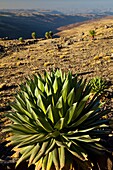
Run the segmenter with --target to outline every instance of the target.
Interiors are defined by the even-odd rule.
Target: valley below
[[[19,10],[0,10],[0,38],[2,38],[6,37],[9,39],[19,39],[17,38],[22,37],[25,39],[31,38],[31,34],[32,32],[36,32],[37,36],[37,38],[44,38],[45,32],[50,30],[56,33],[58,32],[58,28],[62,26],[65,26],[70,24],[77,23],[85,21],[94,19],[95,18],[101,17],[105,14],[101,15],[97,14],[83,14],[67,15],[57,11],[46,11],[28,10],[21,10],[17,9]]]

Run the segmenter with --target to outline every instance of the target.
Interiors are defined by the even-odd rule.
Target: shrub
[[[94,39],[95,35],[96,35],[96,31],[94,30],[90,30],[89,33],[92,39]]]
[[[49,39],[49,32],[46,32],[45,34],[45,38],[48,39]]]
[[[19,40],[21,42],[23,42],[23,37],[20,37]]]
[[[53,34],[53,32],[51,31],[49,31],[49,37],[52,38]]]
[[[53,32],[51,31],[48,32],[47,33],[46,31],[45,36],[47,39],[52,38],[53,34]]]
[[[32,32],[31,36],[32,36],[33,39],[36,39],[36,32]]]
[[[100,142],[102,137],[111,134],[111,130],[109,126],[109,120],[102,120],[101,117],[109,112],[108,110],[100,110],[100,98],[97,94],[90,100],[91,91],[91,87],[86,82],[86,80],[80,79],[76,76],[72,76],[71,71],[67,74],[63,73],[61,70],[57,70],[50,73],[50,74],[46,71],[42,77],[40,74],[34,75],[34,79],[28,78],[25,85],[21,85],[21,91],[17,94],[15,103],[11,105],[15,112],[8,113],[7,116],[12,120],[12,124],[8,125],[5,131],[12,133],[8,140],[11,141],[9,144],[14,145],[14,149],[22,155],[17,162],[17,165],[24,160],[28,160],[29,161],[28,165],[35,164],[37,169],[48,170],[54,170],[52,169],[61,170],[67,170],[76,169],[76,165],[78,164],[81,170],[84,169],[89,169],[89,167],[92,167],[92,163],[90,159],[90,155],[98,154],[102,154],[105,149]]]
[[[92,92],[97,93],[98,92],[99,93],[103,93],[104,91],[104,90],[108,88],[108,82],[107,81],[100,77],[95,77],[91,79],[89,83],[92,89]]]

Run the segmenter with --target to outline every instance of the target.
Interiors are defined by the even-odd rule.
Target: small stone
[[[111,55],[111,58],[113,58],[113,52]]]
[[[17,66],[23,65],[25,64],[21,62],[17,62],[16,65]]]
[[[107,26],[106,24],[104,28],[106,29],[110,27],[108,25]]]
[[[66,55],[61,55],[60,57],[61,59],[66,57],[64,56]]]
[[[50,65],[52,64],[48,61],[49,62],[45,62],[44,65],[45,67]]]
[[[73,44],[73,41],[72,40],[68,40],[67,42],[66,40],[65,46],[67,46]]]
[[[1,84],[0,85],[0,90],[2,90],[7,86],[5,85],[7,84],[3,83]]]
[[[99,60],[100,57],[98,56],[96,56],[92,59],[97,60]]]
[[[81,38],[79,39],[77,40],[79,41],[83,41],[85,39]]]
[[[30,55],[27,55],[26,58],[30,58]]]
[[[110,56],[106,56],[102,58],[105,60],[110,60],[112,58]]]
[[[95,63],[97,64],[101,64],[101,61],[100,60]],[[97,69],[98,69],[98,68],[97,67]]]

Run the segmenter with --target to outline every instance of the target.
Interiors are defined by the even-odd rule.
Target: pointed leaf
[[[55,166],[56,170],[59,170],[60,164],[59,160],[58,149],[56,147],[52,152],[53,162]]]
[[[46,170],[48,160],[48,156],[50,155],[46,154],[48,155],[45,155],[42,161],[42,170]]]
[[[76,120],[83,110],[86,104],[86,102],[87,102],[90,95],[90,94],[86,96],[85,96],[80,102],[78,106],[75,111],[75,114],[73,116],[73,121]]]
[[[26,160],[31,154],[32,152],[32,150],[34,147],[35,146],[32,145],[28,146],[28,147],[25,152],[19,159],[16,164],[16,168],[22,161]]]
[[[67,97],[67,96],[69,92],[69,81],[66,79],[62,88],[61,94],[65,104]]]
[[[65,155],[65,147],[61,146],[58,150],[59,151],[59,155],[60,165],[60,169],[63,169],[65,165],[65,158],[66,160]]]
[[[49,153],[47,164],[46,169],[46,170],[50,170],[51,168],[53,159],[52,158],[52,152]]]
[[[46,147],[46,151],[45,154],[49,154],[53,149],[55,145],[55,139],[51,139],[51,140],[47,148]]]
[[[29,167],[31,165],[35,157],[39,151],[41,147],[38,142],[34,148],[33,148],[29,161]]]
[[[64,118],[60,118],[60,120],[55,124],[54,128],[59,129],[57,130],[61,130],[64,126],[64,121],[65,119]]]
[[[46,109],[44,104],[42,100],[42,98],[39,94],[37,101],[37,105],[41,108],[44,113],[46,113]]]
[[[44,118],[42,118],[40,117],[37,121],[40,125],[45,131],[49,132],[53,131],[53,129],[49,122]]]
[[[42,81],[40,80],[42,79],[38,79],[38,86],[41,91],[44,92],[44,85]]]
[[[65,121],[65,125],[68,125],[72,120],[74,113],[75,115],[76,106],[77,108],[77,103],[75,103],[70,107],[71,108],[67,110],[66,114],[64,120],[65,118],[64,123]]]
[[[49,105],[46,112],[47,117],[53,122],[51,123],[54,123],[54,119],[53,114],[52,107],[53,106]]]
[[[73,88],[70,93],[69,92],[67,99],[69,107],[70,106],[73,104],[74,99],[75,95],[74,90],[76,89]]]
[[[56,108],[61,109],[63,106],[63,100],[62,96],[61,96],[58,101],[56,105]]]
[[[87,118],[88,120],[88,117],[94,112],[92,111],[91,111],[87,113],[78,120],[78,121],[74,123],[69,127],[76,127],[83,123]]]
[[[48,146],[49,142],[50,141],[45,141],[45,143],[44,141],[40,150],[35,157],[33,161],[33,164],[37,163],[44,154],[45,154],[47,146]]]
[[[55,94],[56,93],[58,89],[58,80],[56,76],[53,84],[53,88]]]

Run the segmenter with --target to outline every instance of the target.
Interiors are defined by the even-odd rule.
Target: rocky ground
[[[0,115],[1,119],[0,124],[2,128],[3,124],[3,120],[6,120],[2,117],[9,109],[10,111],[9,103],[14,101],[14,95],[17,91],[19,89],[19,85],[24,82],[26,77],[38,72],[41,73],[45,70],[50,70],[54,68],[60,68],[65,71],[71,70],[73,74],[78,73],[84,73],[83,76],[89,79],[96,76],[100,76],[110,81],[111,85],[109,89],[110,97],[108,105],[113,108],[113,22],[112,18],[107,18],[99,20],[96,21],[83,23],[78,26],[68,27],[68,29],[64,30],[59,34],[61,38],[55,38],[47,40],[42,39],[32,40],[26,40],[22,43],[17,40],[0,40],[1,49],[0,56]],[[89,35],[89,30],[93,29],[97,32],[94,40],[93,41]],[[1,141],[3,138],[1,134]]]

